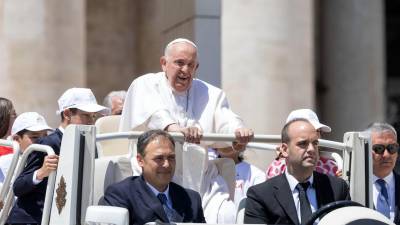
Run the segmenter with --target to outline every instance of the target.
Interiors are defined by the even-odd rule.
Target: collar
[[[394,175],[392,171],[390,174],[383,178],[378,178],[377,176],[373,175],[373,184],[375,184],[378,179],[382,179],[386,181],[385,182],[389,185],[387,186],[390,186],[394,185]]]
[[[289,173],[287,169],[286,168],[285,175],[290,187],[290,189],[293,193],[296,189],[296,187],[299,182],[294,176]],[[306,180],[310,182],[310,187],[313,187],[313,172],[310,177]]]
[[[65,129],[61,126],[60,126],[57,128],[61,131],[60,132],[64,134]]]
[[[156,196],[158,196],[159,193],[163,193],[167,196],[167,200],[170,201],[169,192],[169,184],[167,187],[165,191],[163,192],[159,192],[156,188],[146,181],[145,180],[146,184],[154,194]]]

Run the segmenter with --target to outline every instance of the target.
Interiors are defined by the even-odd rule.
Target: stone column
[[[320,47],[321,77],[321,91],[318,96],[323,120],[333,128],[331,137],[342,141],[344,132],[364,129],[370,123],[374,121],[382,121],[385,117],[385,80],[384,57],[384,28],[383,1],[365,0],[339,0],[335,1],[323,0],[321,4],[321,22],[320,27],[321,43]]]
[[[199,55],[200,67],[197,73],[197,77],[214,85],[220,86],[220,0],[173,0],[165,1],[149,0],[147,1],[140,1],[139,8],[140,17],[139,38],[138,48],[140,57],[138,62],[140,74],[151,72],[160,71],[159,59],[162,54],[166,44],[176,38],[181,37],[187,38],[193,40],[197,45],[199,49]]]
[[[302,107],[313,108],[315,99],[314,82],[314,43],[313,0],[297,1],[284,0],[276,1],[257,0],[249,1],[239,1],[223,0],[222,5],[222,86],[226,92],[232,107],[245,121],[248,126],[254,129],[258,133],[271,133],[278,134],[283,126],[286,118],[291,110]]]
[[[87,52],[86,56],[87,70],[87,86],[92,88],[97,97],[98,102],[102,103],[104,98],[110,91],[121,90],[127,90],[131,82],[137,75],[137,41],[138,19],[139,19],[137,6],[140,1],[124,0],[86,0],[86,16],[87,20],[86,25],[86,46]]]
[[[26,111],[36,111],[44,115],[48,121],[53,127],[58,126],[60,119],[55,113],[58,108],[57,99],[66,89],[75,86],[85,86],[85,36],[84,29],[85,5],[83,0],[62,0],[58,1],[44,0],[1,0],[1,7],[0,48],[0,68],[1,84],[0,95],[11,99],[19,113]]]

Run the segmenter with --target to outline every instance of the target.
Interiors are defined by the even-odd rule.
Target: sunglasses
[[[398,152],[399,146],[399,144],[395,143],[397,144],[389,144],[385,146],[386,145],[380,144],[376,144],[372,146],[373,151],[377,154],[383,154],[386,148],[390,154],[394,154],[394,153]]]

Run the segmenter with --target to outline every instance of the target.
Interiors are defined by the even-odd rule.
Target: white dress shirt
[[[300,221],[301,221],[300,202],[299,196],[299,192],[296,188],[296,187],[299,182],[299,181],[286,170],[285,175],[288,181],[293,198],[297,213],[298,219]],[[310,182],[310,186],[308,187],[306,192],[308,200],[309,200],[311,207],[312,212],[315,212],[318,208],[318,206],[316,196],[316,191],[314,187],[313,186],[313,174],[306,180]]]

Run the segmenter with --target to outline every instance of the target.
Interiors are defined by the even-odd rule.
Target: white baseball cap
[[[63,94],[58,100],[59,109],[56,114],[61,114],[64,110],[72,108],[76,108],[83,111],[88,112],[98,112],[103,114],[107,114],[109,110],[109,109],[103,106],[97,104],[96,98],[91,90],[87,88],[71,88],[66,91]]]
[[[296,109],[298,110],[293,110],[289,115],[286,120],[286,124],[295,119],[305,119],[309,121],[314,127],[317,131],[319,129],[324,132],[331,132],[331,128],[328,126],[319,122],[319,120],[315,112],[310,109]]]
[[[21,131],[25,129],[31,131],[35,131],[52,130],[52,128],[48,126],[45,120],[45,118],[36,112],[26,112],[21,114],[16,118],[14,122],[11,130],[11,134],[14,135]]]

